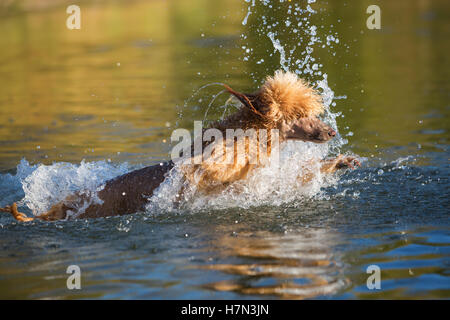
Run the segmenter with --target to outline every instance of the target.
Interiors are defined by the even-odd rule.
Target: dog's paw
[[[6,206],[5,208],[0,208],[0,212],[4,212],[9,213],[17,220],[19,221],[26,222],[34,220],[34,218],[30,218],[25,215],[25,214],[18,211],[16,203],[14,203],[10,206]]]
[[[340,155],[336,160],[335,168],[338,169],[344,169],[346,168],[355,169],[356,165],[360,167],[361,165],[359,161],[356,157]]]

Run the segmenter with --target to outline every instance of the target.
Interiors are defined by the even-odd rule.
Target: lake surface
[[[169,159],[171,131],[177,127],[192,129],[194,120],[217,119],[222,115],[226,94],[212,100],[222,88],[212,85],[197,91],[207,84],[225,83],[242,92],[252,92],[277,69],[289,69],[317,85],[322,81],[323,96],[329,99],[329,120],[336,121],[340,136],[328,154],[350,153],[362,158],[362,169],[344,172],[335,183],[322,186],[316,195],[296,194],[296,190],[284,190],[295,199],[277,202],[284,194],[259,200],[257,192],[240,198],[221,196],[219,205],[205,202],[179,210],[152,210],[121,217],[73,221],[18,223],[5,214],[0,215],[0,298],[53,299],[105,298],[120,299],[249,299],[267,298],[386,299],[450,298],[449,101],[450,81],[448,1],[377,1],[381,9],[381,30],[368,30],[366,25],[368,1],[315,3],[299,2],[221,0],[81,2],[81,30],[68,30],[65,26],[67,1],[11,2],[0,9],[0,207],[19,200],[33,208],[48,207],[50,200],[68,190],[104,180],[130,170]],[[67,290],[67,266],[80,266],[82,290]],[[381,290],[367,289],[367,267],[375,265],[381,269]]]

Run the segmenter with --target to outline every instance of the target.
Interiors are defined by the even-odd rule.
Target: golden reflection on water
[[[23,156],[32,162],[51,163],[58,160],[78,163],[85,157],[88,161],[109,158],[116,162],[140,162],[145,164],[167,158],[169,146],[165,143],[175,125],[191,129],[193,120],[202,119],[209,100],[201,95],[192,100],[179,119],[177,106],[182,106],[195,90],[208,83],[226,82],[237,90],[253,91],[264,77],[280,67],[279,58],[266,34],[259,34],[255,26],[262,15],[272,15],[279,20],[280,41],[293,46],[299,39],[281,35],[286,16],[277,14],[258,3],[246,26],[241,24],[249,5],[244,1],[224,0],[80,1],[82,16],[82,30],[68,30],[65,26],[67,1],[12,1],[0,2],[0,171],[14,168]],[[313,53],[324,65],[330,87],[339,95],[348,97],[337,101],[332,111],[344,114],[338,120],[339,131],[349,140],[348,149],[362,156],[387,158],[386,150],[396,149],[395,158],[424,152],[445,150],[442,146],[448,145],[450,74],[448,30],[448,0],[394,1],[384,0],[378,1],[382,11],[382,30],[370,31],[365,28],[366,9],[372,0],[361,0],[344,6],[340,1],[318,2],[312,7],[327,9],[312,18],[315,25],[327,27],[333,25],[341,44],[332,48],[318,49]],[[231,280],[216,280],[204,286],[208,289],[254,295],[263,295],[300,299],[339,292],[350,283],[343,275],[343,263],[333,248],[340,234],[331,229],[299,229],[286,235],[267,232],[241,233],[236,237],[219,232],[215,245],[226,262],[194,267],[233,276]],[[15,296],[30,297],[49,283],[23,274],[23,270],[13,265],[23,287],[18,288],[16,280],[8,280],[7,287],[18,291]],[[242,43],[248,43],[265,62],[259,65],[256,60],[243,61]],[[392,278],[410,276],[407,269],[387,271]],[[416,274],[445,272],[444,267],[416,270]],[[365,285],[365,275],[358,270],[356,285]],[[210,110],[208,115],[219,117],[222,110]],[[8,261],[14,265],[16,257],[9,257]],[[101,297],[103,289],[92,294]],[[247,41],[240,38],[246,33]]]
[[[34,1],[10,1],[0,9],[2,36],[0,42],[0,169],[12,169],[23,156],[34,162],[95,160],[109,158],[115,160],[147,163],[167,157],[169,146],[162,141],[171,137],[166,124],[191,128],[193,120],[201,119],[209,100],[198,103],[196,98],[179,119],[177,106],[181,106],[200,86],[214,82],[225,82],[241,90],[253,91],[263,77],[279,68],[279,54],[272,54],[273,46],[267,36],[256,29],[260,16],[272,14],[280,22],[280,40],[292,46],[299,39],[282,35],[285,15],[257,3],[247,25],[241,23],[248,6],[245,1],[174,0],[81,2],[82,30],[68,30],[65,26],[67,1]],[[314,15],[311,22],[327,28],[332,25],[340,40],[341,45],[315,51],[314,55],[323,62],[330,86],[338,96],[346,95],[347,99],[336,100],[334,111],[341,111],[345,117],[338,119],[339,129],[344,136],[351,131],[349,146],[353,151],[365,156],[382,154],[385,147],[401,147],[422,151],[440,151],[439,145],[448,143],[448,109],[446,102],[449,83],[447,21],[443,13],[449,4],[445,0],[419,1],[382,1],[383,26],[381,31],[368,31],[364,26],[368,1],[361,1],[351,6],[342,6],[339,2],[317,3],[316,9],[323,5],[327,13]],[[265,58],[265,63],[258,64],[256,60],[242,61],[244,42],[253,47],[257,56]],[[222,114],[219,110],[210,113],[213,117]],[[241,39],[240,34],[245,34],[248,40]]]
[[[0,81],[0,137],[2,152],[2,168],[11,168],[17,164],[18,159],[25,157],[44,162],[65,160],[78,162],[84,157],[98,158],[113,157],[118,152],[126,152],[132,155],[143,153],[161,155],[162,140],[168,136],[166,123],[174,124],[178,117],[175,105],[183,102],[197,85],[183,78],[183,71],[192,77],[197,73],[187,69],[186,60],[195,58],[190,55],[191,47],[185,43],[199,37],[197,27],[207,19],[213,19],[212,9],[217,14],[226,3],[211,5],[211,1],[197,1],[195,6],[191,6],[184,1],[125,1],[121,2],[105,2],[98,5],[82,3],[82,30],[68,30],[65,25],[66,14],[63,6],[51,6],[42,11],[32,11],[0,19],[0,25],[5,34],[0,41],[1,50]],[[226,28],[220,33],[233,34],[233,19],[229,16]],[[200,80],[204,83],[210,80]]]
[[[220,248],[223,258],[239,259],[237,263],[221,263],[193,267],[202,269],[219,271],[228,274],[234,275],[233,280],[223,280],[205,285],[205,288],[220,291],[231,291],[248,295],[260,295],[277,296],[288,299],[301,299],[333,294],[344,288],[349,282],[342,275],[342,264],[337,260],[332,248],[339,238],[338,234],[329,229],[313,228],[307,228],[287,234],[278,234],[269,232],[239,233],[238,236],[226,235],[217,239],[217,244]]]

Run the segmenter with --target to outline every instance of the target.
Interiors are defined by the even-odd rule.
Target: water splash
[[[255,6],[255,0],[251,0],[251,4],[251,5],[248,6],[248,10],[246,15],[243,21],[242,20],[242,25],[246,25],[247,23],[247,21],[249,17],[252,12],[251,13],[251,8]],[[250,2],[250,0],[244,0],[248,3]]]
[[[180,107],[181,106],[177,106],[178,110],[178,118],[179,120],[183,118],[184,114],[183,112],[189,107],[189,105],[195,97],[198,97],[199,93],[206,88],[213,86],[219,86],[224,87],[224,83],[215,82],[213,83],[209,83],[202,86],[193,93],[189,98],[185,100],[184,104]],[[219,93],[213,96],[212,100],[209,105],[208,110],[214,101],[221,94],[219,91]],[[203,100],[204,99],[200,98],[199,102],[202,102]],[[176,127],[178,127],[179,123],[177,120]],[[206,113],[205,116],[206,118]]]
[[[175,167],[149,200],[146,208],[149,215],[158,215],[170,212],[185,213],[192,213],[205,210],[232,208],[244,208],[268,206],[279,206],[300,207],[310,200],[326,200],[344,198],[359,198],[362,193],[372,192],[373,184],[386,184],[410,183],[426,185],[431,181],[439,183],[441,177],[434,168],[424,169],[412,165],[416,159],[411,156],[398,158],[382,166],[354,172],[342,178],[335,176],[321,175],[317,160],[329,152],[316,144],[290,141],[282,148],[279,166],[271,165],[255,169],[247,179],[234,183],[219,193],[207,195],[198,193],[195,187],[186,183],[179,169]],[[99,190],[106,180],[128,172],[132,169],[126,164],[114,165],[103,161],[93,162],[83,161],[79,164],[57,163],[50,165],[31,165],[27,160],[22,160],[17,167],[17,174],[0,174],[0,206],[5,206],[21,198],[20,205],[28,207],[33,213],[38,214],[47,210],[56,203],[63,200],[75,191],[84,190],[88,192]],[[305,183],[298,179],[306,170],[316,175],[315,179]],[[399,177],[395,172],[404,172]],[[130,226],[124,225],[123,232]]]
[[[280,41],[275,38],[275,34],[272,32],[268,32],[268,34],[267,35],[272,42],[275,49],[277,51],[280,53],[280,65],[284,71],[289,71],[290,59],[286,59],[286,56],[284,48],[280,43]]]
[[[195,186],[186,184],[178,167],[174,168],[149,200],[147,210],[152,213],[162,213],[170,211],[185,210],[192,212],[205,209],[237,207],[246,208],[254,206],[277,206],[288,204],[299,206],[305,199],[326,197],[323,190],[330,186],[334,186],[339,182],[336,177],[324,176],[320,171],[320,160],[339,153],[341,148],[347,141],[339,135],[329,144],[317,144],[291,141],[284,144],[279,152],[279,164],[271,163],[265,167],[257,168],[250,173],[247,179],[233,183],[219,193],[208,195],[200,194]],[[261,41],[269,39],[273,46],[273,50],[262,56],[248,43],[244,45],[244,60],[251,60],[263,65],[269,60],[267,55],[279,54],[280,59],[278,67],[286,71],[290,70],[310,81],[322,95],[325,108],[324,120],[338,132],[336,119],[340,114],[331,110],[337,98],[328,84],[328,74],[322,71],[325,66],[313,55],[317,46],[332,46],[340,43],[337,34],[321,34],[320,28],[312,23],[311,17],[318,13],[311,6],[316,0],[308,0],[305,7],[296,2],[286,2],[282,5],[276,6],[274,1],[265,0],[258,3],[254,0],[246,0],[248,7],[247,13],[241,24],[248,25],[255,19]],[[27,206],[35,213],[46,211],[53,204],[64,199],[68,195],[78,190],[97,191],[105,181],[125,172],[130,168],[125,164],[117,167],[103,162],[87,163],[83,161],[80,165],[57,163],[50,166],[31,166],[27,163],[20,163],[17,176],[25,194],[21,203]],[[284,23],[280,24],[276,15],[267,16],[258,14],[259,5],[275,10],[283,10]],[[185,103],[178,117],[183,119],[183,112],[191,100],[198,96],[199,92],[205,88],[216,85],[224,86],[222,83],[210,83],[199,88]],[[297,35],[293,43],[282,43],[286,36],[283,32]],[[223,91],[213,96],[204,115],[205,120],[210,107]],[[310,174],[312,179],[306,182],[301,178]],[[241,38],[245,41],[248,37],[244,34]],[[224,115],[227,109],[224,105]]]
[[[217,194],[205,195],[197,192],[196,187],[184,183],[178,168],[174,168],[167,179],[162,184],[150,201],[147,209],[152,212],[164,212],[182,209],[193,211],[212,208],[221,209],[231,207],[237,207],[246,208],[265,205],[277,206],[289,203],[297,206],[305,199],[313,197],[320,197],[323,189],[337,183],[337,177],[323,176],[320,171],[320,160],[326,157],[338,154],[341,147],[348,142],[339,134],[336,119],[341,114],[330,111],[334,104],[335,94],[328,84],[328,75],[322,71],[323,65],[313,55],[316,45],[328,46],[339,43],[337,34],[320,35],[318,26],[311,24],[311,16],[318,13],[311,6],[316,0],[309,0],[303,9],[299,3],[292,3],[286,6],[278,6],[274,8],[276,2],[267,0],[257,4],[253,1],[247,0],[248,6],[247,13],[242,22],[242,26],[250,23],[249,17],[253,12],[261,41],[265,37],[269,38],[272,43],[274,51],[268,55],[278,53],[280,58],[278,67],[286,71],[294,71],[297,75],[307,77],[322,95],[325,111],[323,119],[335,129],[338,135],[330,144],[318,144],[299,142],[287,142],[280,151],[280,165],[271,164],[265,167],[257,168],[251,172],[247,179],[235,182]],[[281,16],[286,17],[284,25],[285,31],[299,34],[298,28],[302,28],[303,34],[293,46],[282,43],[283,34],[276,30],[280,24],[275,15],[267,16],[258,13],[259,5],[278,10],[285,7],[287,11]],[[259,65],[265,61],[266,56],[258,57],[249,42],[242,46],[244,53],[244,61],[255,60]],[[307,183],[301,179],[306,175],[310,175],[314,178]],[[249,37],[243,33],[241,38],[245,41]]]
[[[274,150],[273,154],[280,151],[280,160],[278,165],[275,161],[270,161],[268,166],[255,168],[245,180],[236,181],[218,193],[206,194],[198,192],[195,185],[187,184],[182,177],[180,170],[176,167],[171,171],[168,177],[161,185],[150,199],[147,208],[148,212],[169,212],[182,210],[192,212],[207,209],[222,209],[235,207],[246,208],[261,206],[280,206],[284,204],[298,206],[306,199],[321,196],[322,188],[336,183],[336,177],[324,175],[320,172],[320,160],[327,155],[328,149],[319,144],[290,141],[285,144],[281,150]],[[308,174],[314,178],[306,182],[302,179]]]
[[[16,200],[19,195],[24,194],[24,196],[18,205],[28,207],[35,216],[49,210],[51,206],[63,200],[68,196],[78,191],[85,194],[95,195],[97,191],[101,190],[104,182],[129,171],[129,165],[125,163],[115,166],[105,161],[89,162],[82,161],[79,165],[62,162],[46,165],[41,164],[35,165],[30,165],[24,158],[17,167],[17,171],[16,175],[7,174],[5,175],[0,175],[0,185],[1,189],[9,189],[9,193],[14,190],[14,199],[2,199],[1,206],[5,206]],[[7,188],[7,183],[13,182],[14,189]],[[97,202],[100,200],[94,196],[90,201]],[[81,213],[82,207],[79,207],[80,211],[72,214]],[[91,203],[84,203],[84,207]]]
[[[338,135],[331,143],[330,151],[334,155],[338,153],[340,148],[348,142],[342,138],[337,127],[336,118],[342,115],[338,112],[334,112],[330,109],[335,106],[335,94],[328,84],[328,74],[323,71],[324,66],[314,54],[317,48],[329,48],[330,55],[335,53],[334,46],[340,43],[338,34],[332,30],[331,26],[320,26],[313,23],[313,17],[319,13],[311,7],[317,1],[309,0],[305,3],[301,2],[275,1],[265,0],[256,5],[255,3],[248,4],[248,12],[255,13],[252,17],[252,24],[247,30],[257,30],[252,35],[252,43],[264,42],[269,38],[274,50],[269,49],[264,52],[252,50],[248,34],[242,34],[244,54],[244,62],[253,60],[262,63],[267,60],[267,56],[279,55],[279,63],[277,67],[285,71],[290,71],[309,81],[321,93],[325,108],[324,121],[331,125]],[[280,24],[280,17],[283,17],[284,25]],[[346,99],[346,95],[341,95],[338,99]],[[263,14],[270,8],[271,14]],[[249,17],[245,16],[244,20],[246,25]]]

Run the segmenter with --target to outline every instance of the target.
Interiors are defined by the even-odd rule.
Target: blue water
[[[208,120],[220,118],[224,110],[220,106],[229,96],[221,95],[209,110],[210,98],[223,89],[212,86],[196,93],[199,88],[212,83],[227,83],[236,90],[251,92],[278,68],[290,68],[316,84],[327,74],[327,85],[322,87],[338,131],[349,142],[338,145],[336,152],[353,154],[362,159],[362,168],[344,172],[336,183],[323,187],[313,198],[300,195],[292,202],[228,206],[218,211],[207,205],[179,211],[154,211],[104,219],[19,223],[0,213],[0,298],[45,299],[49,298],[242,299],[279,298],[367,299],[450,298],[450,223],[449,80],[448,1],[378,1],[382,11],[382,30],[367,30],[365,5],[334,1],[310,3],[316,14],[304,10],[307,3],[292,1],[257,2],[196,0],[184,1],[119,1],[82,4],[82,30],[66,30],[64,1],[40,1],[38,6],[18,0],[0,9],[0,137],[0,207],[22,199],[24,212],[46,207],[66,191],[93,184],[138,167],[154,164],[168,158],[170,133],[176,126],[191,129],[194,120],[202,120],[208,108]],[[68,265],[80,266],[82,290],[67,290]],[[367,268],[373,264],[381,269],[381,289],[369,290]],[[303,9],[294,14],[293,2]],[[303,53],[313,47],[312,55]],[[329,35],[338,40],[326,41]],[[296,190],[284,190],[295,195]]]
[[[262,207],[195,212],[155,214],[143,213],[121,217],[77,221],[16,223],[6,216],[0,216],[1,232],[1,297],[52,298],[176,298],[182,299],[273,298],[331,297],[336,298],[449,298],[450,237],[449,212],[449,166],[440,164],[442,153],[429,154],[432,165],[416,166],[412,160],[377,167],[365,166],[362,169],[344,174],[338,187],[326,190],[326,199],[305,201],[302,206]],[[66,268],[73,264],[79,265],[82,273],[82,291],[69,291],[66,287]],[[381,268],[381,290],[369,290],[366,285],[368,275],[365,271],[370,264]]]

